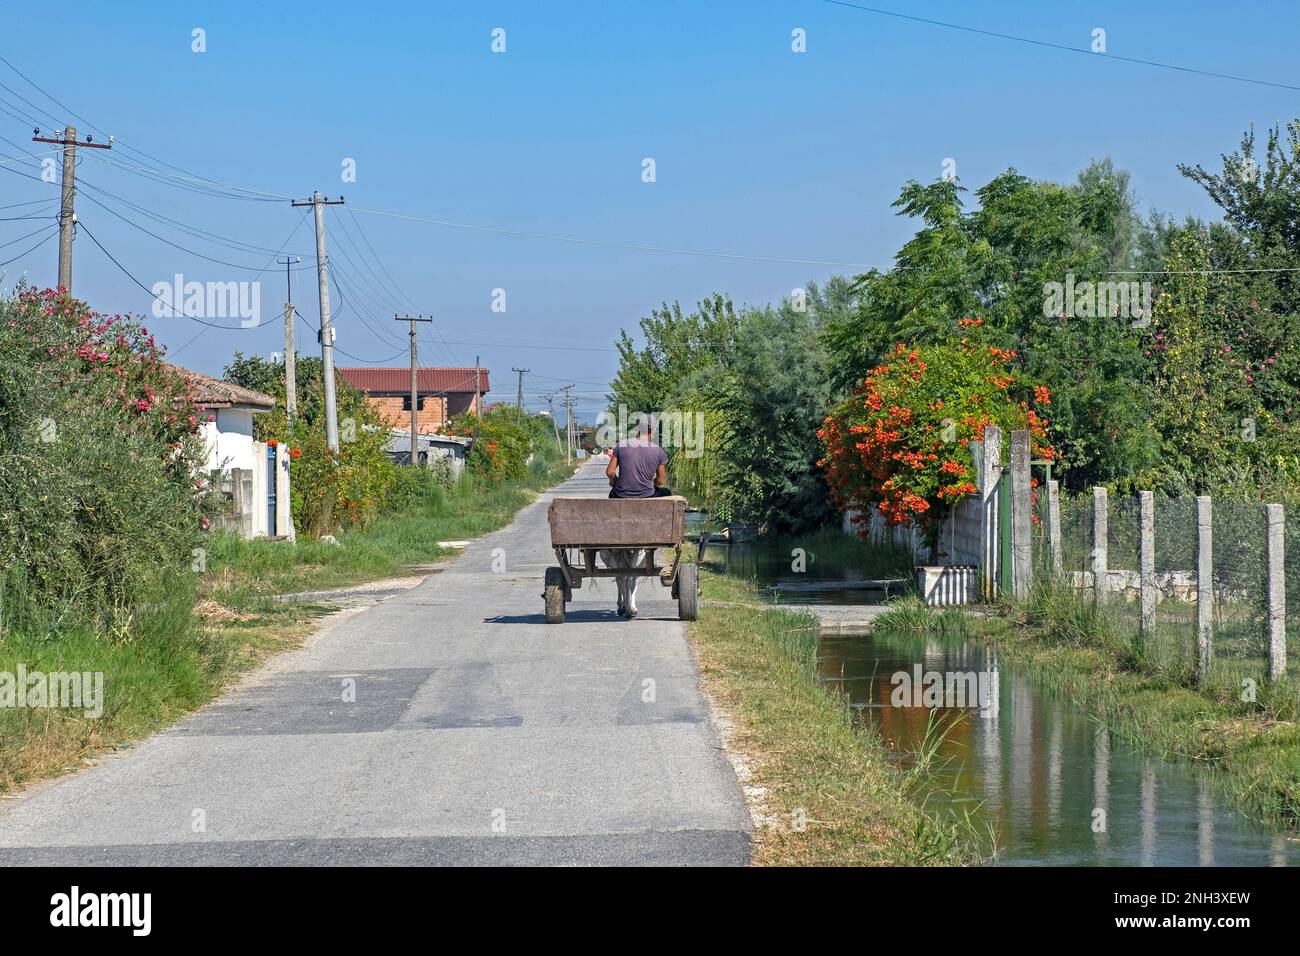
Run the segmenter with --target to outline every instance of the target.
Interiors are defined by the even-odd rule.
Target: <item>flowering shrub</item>
[[[1012,366],[1017,353],[980,342],[980,318],[967,318],[959,322],[960,342],[915,348],[898,343],[883,363],[874,368],[854,394],[830,412],[818,433],[826,452],[821,461],[833,496],[842,507],[879,509],[888,524],[916,523],[932,545],[944,518],[955,503],[977,490],[969,442],[982,438],[984,426],[997,425],[1005,431],[1029,429],[1034,458],[1052,459],[1053,451],[1047,443],[1044,410],[1052,401],[1047,387],[1027,385]]]
[[[27,605],[120,615],[168,577],[190,567],[201,532],[208,490],[199,475],[205,458],[197,412],[184,379],[166,362],[149,331],[129,317],[99,315],[65,294],[20,288],[11,299],[0,301],[0,537],[0,569],[12,590],[23,589],[23,600],[11,602],[13,611]]]
[[[537,428],[530,419],[513,406],[498,406],[480,417],[471,412],[456,417],[449,422],[445,431],[448,435],[477,436],[467,460],[468,469],[473,474],[493,484],[522,477],[525,473],[527,460],[532,451]],[[543,422],[541,427],[550,427]]]
[[[298,418],[291,429],[285,429],[282,409],[277,408],[264,426],[268,429],[279,426],[291,446],[290,456],[292,461],[291,505],[296,526],[306,535],[316,537],[341,528],[366,526],[377,517],[395,479],[397,470],[384,451],[389,438],[388,429],[381,423],[355,426],[345,431],[337,453],[327,447],[322,422]]]
[[[230,382],[277,397],[275,409],[254,418],[254,436],[270,445],[286,444],[291,462],[291,508],[296,529],[305,536],[316,537],[343,528],[367,525],[378,516],[397,476],[397,468],[384,452],[390,438],[390,427],[365,397],[337,374],[335,379],[340,440],[339,452],[331,452],[326,445],[324,418],[323,368],[320,358],[300,355],[296,361],[298,413],[291,427],[285,411],[285,365],[237,352],[222,374]]]

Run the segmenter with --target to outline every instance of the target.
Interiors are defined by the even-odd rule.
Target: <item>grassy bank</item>
[[[366,528],[339,533],[337,545],[303,539],[294,545],[271,541],[247,541],[231,535],[215,536],[207,556],[210,597],[224,606],[241,609],[257,606],[266,595],[336,588],[402,574],[405,568],[431,563],[454,554],[455,550],[438,546],[438,542],[472,539],[507,525],[519,510],[534,499],[537,493],[571,476],[572,470],[561,462],[537,460],[523,479],[487,488],[467,480],[446,490],[435,486],[425,487]]]
[[[952,642],[977,639],[997,647],[1006,662],[1019,666],[1054,690],[1094,713],[1141,751],[1165,759],[1191,760],[1205,765],[1226,796],[1249,816],[1263,823],[1293,827],[1300,825],[1300,724],[1295,720],[1293,688],[1284,693],[1261,686],[1257,700],[1247,703],[1220,685],[1197,689],[1190,666],[1173,665],[1147,657],[1112,616],[1075,591],[1044,585],[1023,602],[1003,605],[997,614],[981,618],[954,610],[934,611],[914,598],[898,602],[875,623],[878,630],[921,635]]]
[[[706,691],[734,726],[728,745],[750,768],[749,786],[764,788],[760,809],[766,824],[755,829],[754,862],[760,865],[918,865],[975,863],[987,849],[976,830],[965,821],[939,821],[926,815],[919,805],[925,794],[925,760],[918,761],[917,770],[904,772],[887,762],[883,746],[872,730],[855,725],[845,701],[819,682],[815,660],[818,626],[814,616],[763,608],[752,586],[734,579],[706,572],[703,583],[705,601],[726,601],[725,607],[706,603],[691,630]]]
[[[272,601],[272,594],[344,586],[401,574],[405,566],[426,563],[451,553],[436,542],[473,538],[503,526],[540,491],[572,474],[563,464],[540,463],[523,479],[488,489],[468,483],[409,499],[365,528],[339,534],[339,543],[246,541],[227,535],[214,535],[206,548],[204,573],[185,573],[172,580],[165,592],[142,604],[111,634],[53,618],[28,617],[24,629],[0,631],[0,673],[70,672],[103,674],[102,715],[88,718],[84,708],[0,707],[0,794],[34,780],[71,770],[106,750],[124,747],[166,726],[212,699],[226,684],[275,653],[298,646],[328,610],[317,605]]]

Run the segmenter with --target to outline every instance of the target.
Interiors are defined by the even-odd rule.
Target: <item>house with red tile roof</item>
[[[433,434],[441,431],[448,420],[469,410],[479,411],[483,406],[483,398],[489,390],[489,371],[485,368],[426,367],[417,369],[418,433]],[[409,433],[411,409],[410,402],[410,366],[395,368],[341,367],[336,370],[340,377],[366,395],[369,401],[390,424]]]

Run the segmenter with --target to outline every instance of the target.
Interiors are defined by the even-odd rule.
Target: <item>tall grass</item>
[[[539,491],[570,475],[570,468],[555,460],[535,460],[521,479],[490,486],[469,476],[447,488],[433,478],[406,494],[389,510],[365,528],[340,532],[336,544],[302,538],[296,543],[259,540],[247,541],[230,534],[214,535],[207,554],[209,593],[222,604],[237,609],[255,608],[266,595],[329,589],[400,574],[410,566],[426,564],[455,552],[438,542],[472,539],[504,526]]]
[[[739,581],[709,573],[704,578],[705,597],[727,599],[726,606],[706,604],[700,619],[691,629],[708,691],[736,722],[738,730],[733,746],[753,761],[752,785],[766,789],[761,811],[768,823],[756,833],[755,859],[757,863],[783,865],[926,865],[976,862],[986,857],[991,845],[968,821],[951,814],[927,813],[921,804],[922,772],[909,776],[891,763],[875,729],[855,723],[843,697],[820,681],[817,661],[818,627],[813,616],[754,605],[752,591]],[[808,819],[807,831],[792,830],[788,821],[797,814]]]

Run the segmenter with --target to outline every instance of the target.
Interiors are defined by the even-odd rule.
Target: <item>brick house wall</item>
[[[480,406],[489,389],[488,370],[467,368],[421,368],[418,374],[418,394],[421,401],[417,425],[419,434],[433,434],[439,432],[449,419]],[[410,394],[410,369],[360,368],[339,368],[339,373],[342,378],[365,393],[368,401],[384,420],[396,428],[407,431],[410,426],[410,410],[405,406]],[[483,393],[476,405],[473,387],[476,377]]]
[[[431,434],[438,432],[449,419],[465,412],[475,405],[474,394],[454,394],[447,396],[420,395],[422,403],[418,418],[418,433]],[[395,395],[367,393],[367,400],[388,423],[403,430],[410,430],[410,413],[405,404],[409,398],[409,394]]]

